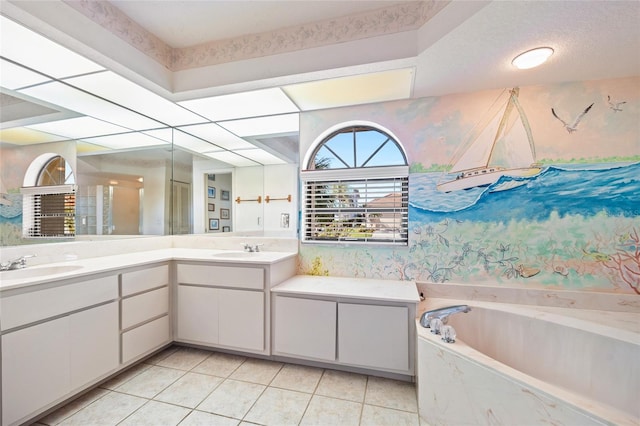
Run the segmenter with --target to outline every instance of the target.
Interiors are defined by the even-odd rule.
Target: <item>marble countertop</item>
[[[227,264],[246,264],[269,265],[297,256],[296,252],[269,252],[247,253],[240,251],[208,249],[166,248],[124,254],[82,259],[64,262],[36,265],[17,270],[0,272],[0,292],[13,289],[60,280],[81,277],[98,273],[121,270],[119,269],[175,260],[180,261],[191,261]]]
[[[361,278],[316,276],[298,275],[287,280],[271,289],[272,293],[314,296],[353,298],[369,300],[380,300],[404,303],[418,303],[420,298],[414,281],[389,280]]]

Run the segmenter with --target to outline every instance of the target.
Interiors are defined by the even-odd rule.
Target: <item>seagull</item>
[[[608,98],[608,103],[610,108],[615,112],[622,111],[621,105],[625,104],[626,102],[627,101],[615,102],[611,101],[611,99],[609,95]]]
[[[580,114],[578,116],[573,123],[573,124],[570,125],[558,116],[553,108],[551,110],[554,117],[563,123],[564,126],[569,133],[572,133],[576,131],[579,123],[586,113],[591,109],[594,104],[593,102],[591,105],[590,105]]]

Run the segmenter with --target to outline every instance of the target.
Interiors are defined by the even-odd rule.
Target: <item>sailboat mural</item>
[[[501,176],[520,177],[529,177],[537,175],[543,168],[536,162],[535,147],[529,123],[523,109],[518,100],[519,88],[514,88],[508,91],[503,91],[491,107],[485,119],[478,124],[470,138],[470,142],[464,146],[459,155],[454,156],[451,168],[443,177],[448,180],[437,183],[436,187],[439,191],[446,192],[456,191],[485,186],[495,183]]]

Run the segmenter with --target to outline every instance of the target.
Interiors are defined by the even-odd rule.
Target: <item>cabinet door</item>
[[[70,337],[71,388],[75,389],[97,379],[118,368],[119,364],[119,331],[118,302],[113,302],[106,305],[94,308],[74,314],[69,317]]]
[[[339,303],[338,308],[338,345],[339,351],[338,358],[341,363],[370,367],[402,371],[409,370],[409,354],[408,307],[381,306]]]
[[[336,302],[288,297],[276,296],[275,300],[274,351],[284,355],[293,355],[316,359],[334,361],[336,353]]]
[[[178,292],[177,321],[177,338],[181,340],[212,344],[218,344],[218,289],[212,288],[178,285]]]
[[[10,333],[2,336],[2,425],[8,425],[18,421],[64,396],[71,391],[70,376],[69,347],[69,316],[57,319]]]
[[[260,351],[264,350],[264,292],[225,289],[219,289],[219,343],[222,345],[235,347],[241,349],[255,350]]]

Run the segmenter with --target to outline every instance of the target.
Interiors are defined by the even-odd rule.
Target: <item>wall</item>
[[[442,177],[455,179],[454,175],[443,174],[458,150],[464,150],[478,133],[473,127],[483,120],[502,90],[452,95],[303,113],[301,117],[300,143],[301,167],[306,153],[329,127],[355,120],[373,122],[389,129],[406,149],[410,166],[409,247],[301,245],[300,273],[416,280],[424,282],[459,282],[481,284],[489,283],[528,288],[538,287],[640,294],[640,116],[640,77],[611,80],[589,81],[519,88],[518,100],[529,123],[537,162],[543,163],[540,172],[524,178],[502,178],[489,186],[449,192],[439,191],[436,186]],[[568,131],[560,119],[570,124],[586,110],[573,132]],[[506,166],[510,157],[506,149],[496,148],[502,154],[497,161]],[[509,141],[517,132],[515,123],[503,140]]]

